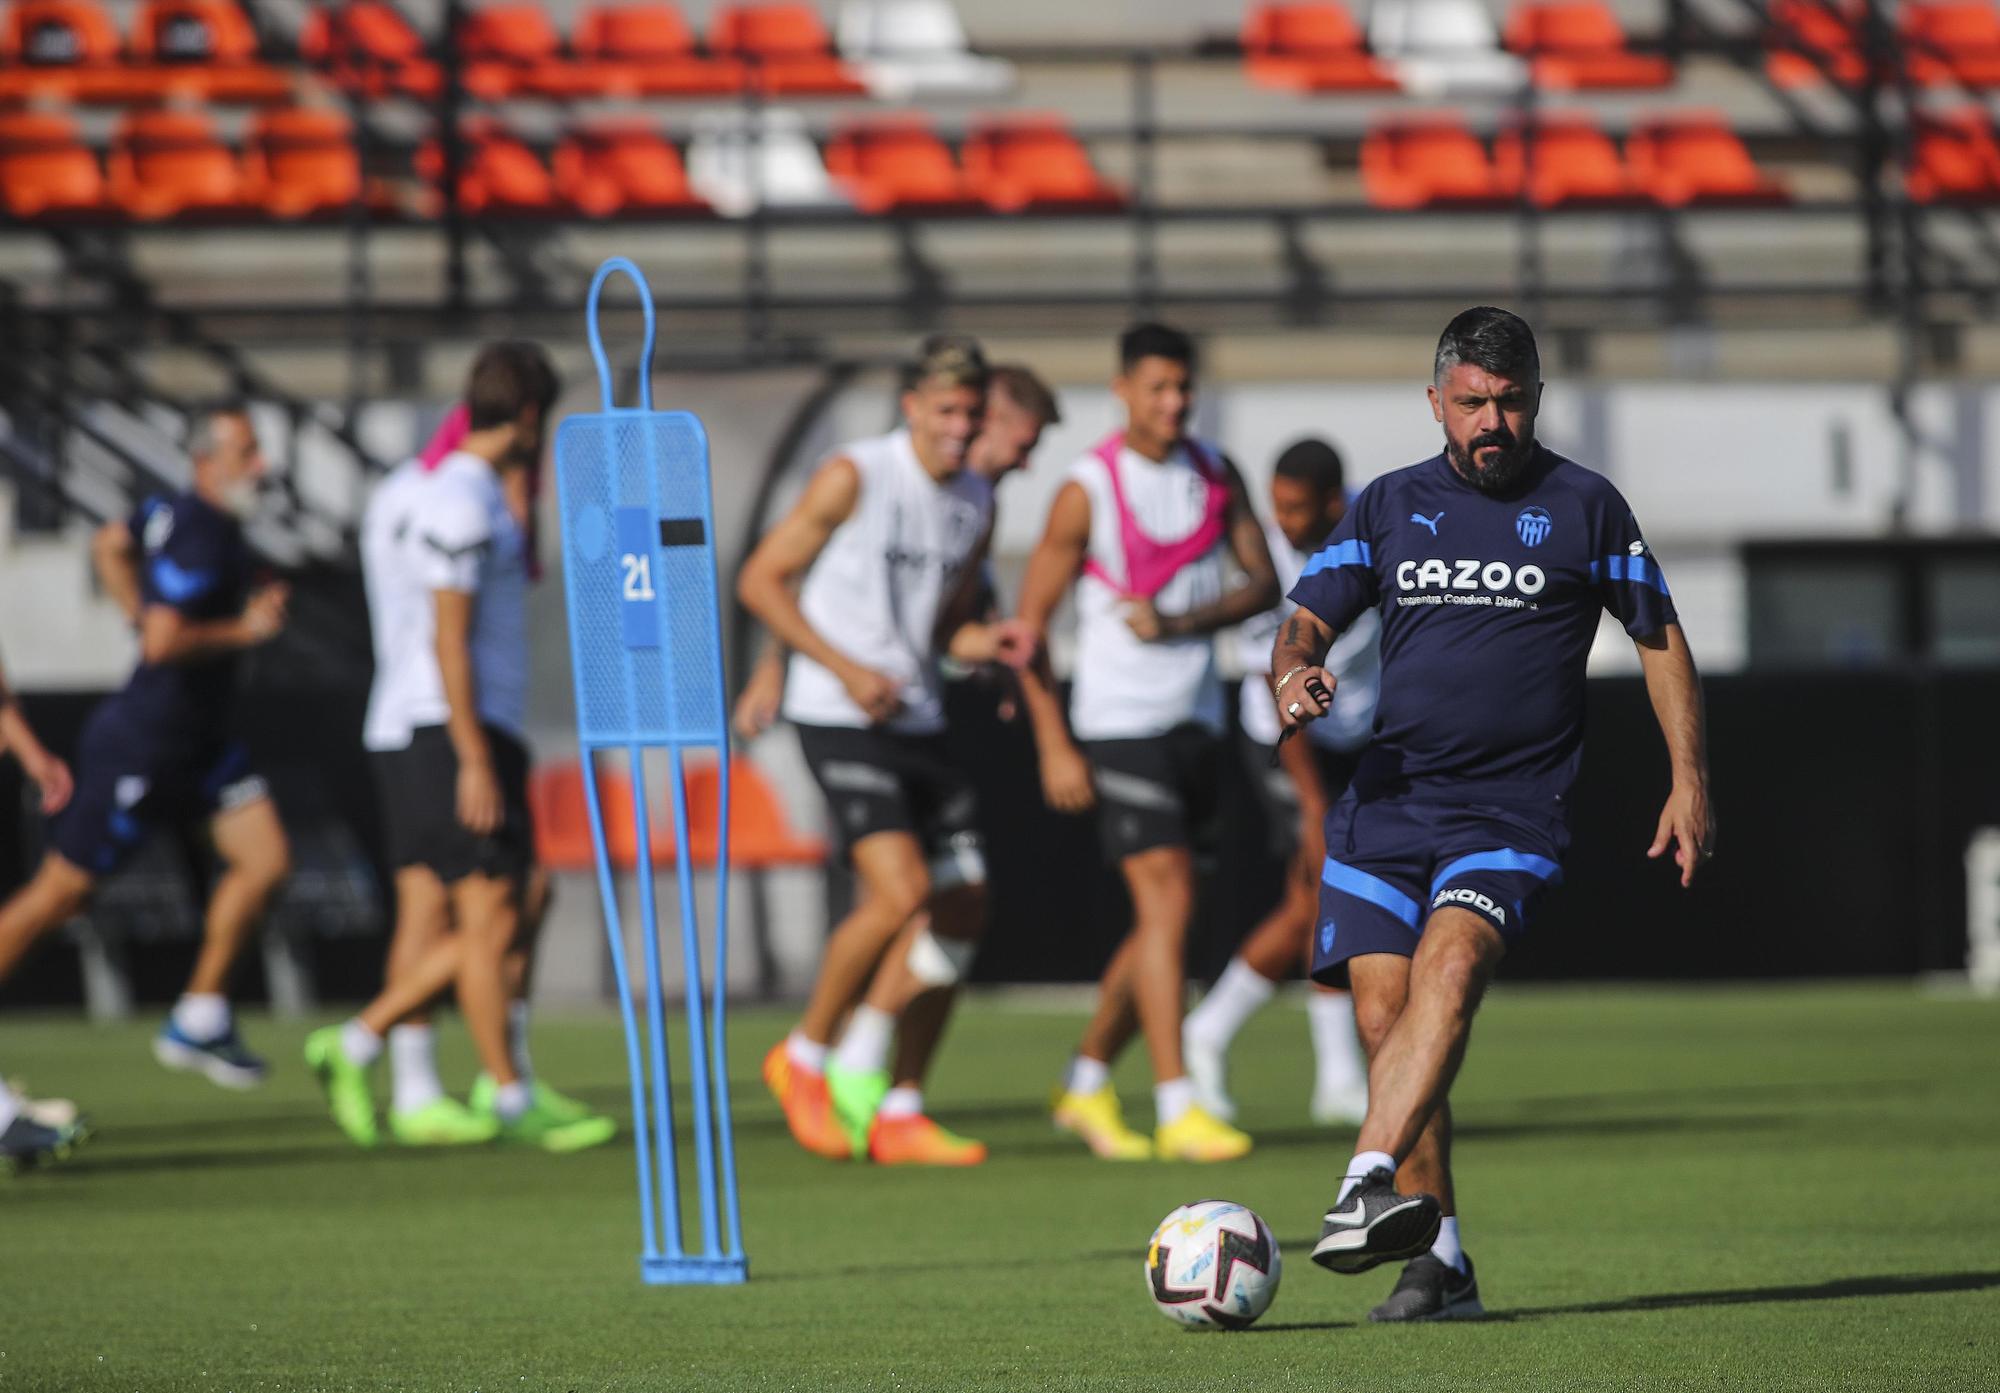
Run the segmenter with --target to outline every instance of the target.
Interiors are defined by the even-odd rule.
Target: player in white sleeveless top
[[[1220,452],[1186,434],[1193,395],[1194,348],[1185,334],[1160,325],[1139,325],[1122,336],[1115,390],[1127,412],[1126,428],[1078,462],[1053,504],[1045,534],[1029,564],[1020,607],[1020,622],[1038,639],[1068,588],[1077,587],[1078,636],[1070,724],[1085,750],[1077,750],[1048,686],[1033,676],[1023,683],[1041,754],[1045,792],[1052,806],[1073,812],[1100,800],[1100,836],[1131,889],[1135,922],[1103,975],[1098,1008],[1058,1098],[1054,1120],[1106,1157],[1220,1160],[1244,1154],[1251,1140],[1199,1106],[1182,1061],[1183,952],[1196,892],[1190,845],[1199,826],[1213,816],[1220,771],[1223,698],[1214,663],[1213,635],[1277,604],[1279,592],[1263,534],[1239,476]],[[1109,1063],[1141,1027],[1154,1068],[1157,1130],[1152,1141],[1125,1126],[1109,1081]],[[1225,576],[1225,553],[1243,575],[1233,583]]]
[[[1183,1028],[1184,1057],[1203,1106],[1228,1121],[1235,1113],[1225,1085],[1227,1050],[1238,1030],[1308,958],[1317,915],[1326,811],[1345,791],[1371,734],[1379,684],[1379,623],[1372,612],[1341,634],[1325,664],[1337,679],[1333,710],[1300,738],[1281,744],[1268,671],[1268,652],[1292,604],[1286,602],[1242,625],[1234,636],[1245,676],[1241,688],[1242,751],[1250,784],[1257,791],[1275,850],[1288,867],[1279,902],[1249,935]],[[1331,445],[1312,439],[1296,442],[1277,459],[1271,486],[1273,522],[1266,536],[1282,588],[1289,589],[1347,511],[1343,464]],[[1358,1124],[1366,1112],[1366,1069],[1355,1028],[1351,997],[1343,990],[1314,984],[1307,1002],[1316,1073],[1309,1111],[1316,1122]]]
[[[983,868],[971,786],[945,755],[938,658],[947,651],[964,662],[989,661],[1002,650],[1002,628],[974,621],[970,607],[990,534],[992,489],[963,468],[983,416],[988,368],[975,342],[940,336],[927,342],[901,399],[904,429],[846,447],[820,468],[790,513],[764,537],[739,571],[738,598],[792,654],[783,704],[857,873],[857,904],[831,935],[813,991],[798,1027],[766,1057],[765,1075],[799,1144],[829,1158],[846,1158],[865,1145],[865,1118],[836,1116],[826,1076],[828,1049],[844,1013],[857,1001],[900,930],[928,906],[933,920],[926,951],[954,973],[964,966],[983,911]]]

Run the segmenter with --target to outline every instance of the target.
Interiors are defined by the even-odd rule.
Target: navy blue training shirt
[[[1325,547],[1311,559],[1289,597],[1340,633],[1371,606],[1381,613],[1381,691],[1374,736],[1352,787],[1361,799],[1404,797],[1529,804],[1561,802],[1575,777],[1583,737],[1585,664],[1603,609],[1613,613],[1634,637],[1657,633],[1677,618],[1667,585],[1626,502],[1607,479],[1538,445],[1524,484],[1508,498],[1491,497],[1464,481],[1442,455],[1378,478],[1364,489]]]
[[[147,499],[127,522],[139,551],[142,606],[167,605],[194,622],[236,617],[243,610],[250,586],[252,563],[238,520],[191,492],[171,498]],[[164,664],[141,663],[115,701],[127,733],[141,741],[212,738],[220,733],[230,706],[237,664],[234,652],[190,661]]]

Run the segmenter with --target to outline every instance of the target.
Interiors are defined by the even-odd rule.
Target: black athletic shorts
[[[797,724],[803,755],[827,802],[830,818],[847,850],[866,836],[896,830],[916,836],[930,859],[981,855],[981,837],[975,820],[977,799],[968,777],[950,757],[944,735],[911,735],[875,728],[852,728]]]
[[[516,737],[489,725],[484,729],[501,792],[503,812],[501,825],[484,836],[466,829],[456,816],[458,757],[444,726],[417,727],[405,749],[372,753],[387,856],[393,870],[415,865],[428,866],[448,885],[473,874],[515,879],[524,875],[533,860],[532,822],[527,797],[529,751]]]
[[[1265,819],[1273,852],[1288,859],[1297,851],[1300,813],[1297,788],[1287,768],[1271,766],[1272,747],[1244,736],[1239,741],[1246,771],[1255,789],[1260,809]],[[1308,740],[1303,734],[1295,739],[1304,741],[1317,766],[1326,804],[1329,808],[1346,792],[1363,751],[1341,752]]]
[[[1223,741],[1205,726],[1187,723],[1150,738],[1085,741],[1082,748],[1092,763],[1099,806],[1100,839],[1107,858],[1114,863],[1132,855],[1161,846],[1191,846],[1212,836],[1220,810]]]

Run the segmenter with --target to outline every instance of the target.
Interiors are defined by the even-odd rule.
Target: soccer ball
[[[1156,1228],[1148,1248],[1145,1271],[1149,1294],[1160,1313],[1194,1328],[1238,1330],[1247,1328],[1269,1308],[1278,1290],[1281,1273],[1280,1248],[1264,1221],[1247,1207],[1223,1200],[1200,1200],[1173,1210]]]

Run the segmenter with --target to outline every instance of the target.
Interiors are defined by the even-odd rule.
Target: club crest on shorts
[[[1553,520],[1547,510],[1538,505],[1530,505],[1517,516],[1515,527],[1518,536],[1523,544],[1531,548],[1541,545],[1547,538],[1553,527]]]

